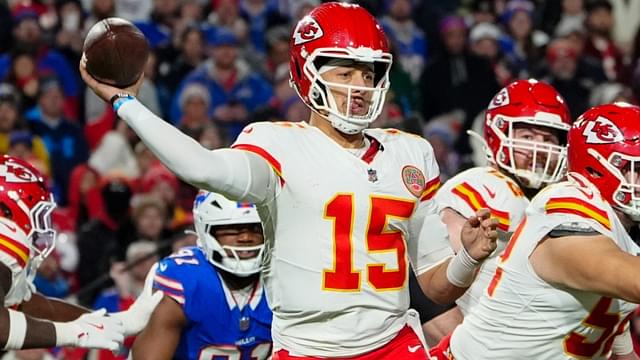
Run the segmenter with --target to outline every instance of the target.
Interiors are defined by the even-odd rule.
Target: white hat
[[[469,36],[471,42],[475,42],[484,39],[491,39],[496,41],[500,38],[501,34],[500,29],[495,25],[487,22],[483,22],[475,25],[472,29]]]

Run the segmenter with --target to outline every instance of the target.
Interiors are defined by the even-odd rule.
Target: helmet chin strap
[[[335,114],[329,113],[327,117],[332,126],[339,131],[345,134],[349,135],[353,135],[361,132],[368,127],[365,125],[360,125],[351,123]]]

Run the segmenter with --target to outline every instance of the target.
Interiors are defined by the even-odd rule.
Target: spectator
[[[100,176],[97,171],[86,164],[80,164],[74,168],[71,174],[69,187],[68,198],[69,202],[67,215],[70,219],[72,224],[71,230],[76,231],[80,229],[85,223],[99,215],[101,211],[100,207],[101,201],[99,197],[100,193],[98,186],[100,182]]]
[[[57,14],[59,21],[59,25],[56,30],[55,41],[55,46],[66,58],[72,64],[77,64],[81,57],[84,40],[84,36],[82,31],[83,21],[83,15],[81,5],[78,0],[62,0],[56,2]]]
[[[531,77],[544,55],[544,48],[549,41],[549,36],[543,32],[534,28],[534,7],[532,3],[526,0],[512,0],[507,3],[503,19],[509,39],[503,46],[507,57],[515,69],[514,74],[516,78],[526,78]]]
[[[34,284],[39,292],[48,297],[52,297],[62,299],[68,296],[70,289],[69,281],[65,277],[60,268],[59,260],[59,256],[55,250],[46,258],[45,258],[38,269],[34,280]]]
[[[77,99],[80,90],[78,73],[75,64],[73,66],[68,62],[66,58],[57,51],[48,47],[44,41],[41,27],[40,27],[38,15],[35,11],[28,8],[19,12],[14,15],[14,26],[13,33],[15,42],[13,49],[15,54],[31,55],[35,61],[35,65],[37,70],[36,74],[55,74],[60,81],[64,96],[65,104],[64,108],[67,115],[72,119],[77,119],[78,110]],[[11,54],[2,54],[0,57],[0,79],[4,78],[9,72],[11,68],[12,58]]]
[[[7,154],[27,161],[33,165],[37,169],[45,176],[50,176],[49,170],[48,166],[37,157],[34,153],[34,138],[29,131],[23,130],[19,130],[17,131],[13,131],[9,136],[9,149]]]
[[[183,90],[188,84],[196,82],[208,87],[212,102],[209,112],[223,129],[227,131],[227,136],[233,138],[241,131],[242,127],[246,125],[249,113],[270,100],[272,95],[271,85],[261,76],[250,69],[245,61],[238,57],[238,40],[232,33],[226,30],[218,30],[212,41],[212,57],[187,76],[175,94],[172,107],[172,118],[176,123],[181,117],[179,106],[179,100]]]
[[[423,71],[427,57],[427,42],[424,33],[415,23],[412,17],[413,11],[413,4],[412,0],[384,0],[385,9],[387,13],[380,21],[395,50],[395,55],[400,65],[406,72],[410,74],[413,83],[417,83]]]
[[[240,0],[240,13],[249,26],[249,38],[252,46],[258,54],[265,54],[266,50],[266,42],[265,35],[269,29],[275,26],[288,24],[287,19],[279,13],[274,5],[266,0]]]
[[[556,39],[551,42],[548,48],[546,57],[550,73],[543,80],[547,82],[555,88],[565,99],[570,110],[573,119],[575,119],[588,108],[590,91],[589,85],[579,77],[577,72],[578,66],[577,52],[570,42],[565,39]]]
[[[208,21],[214,28],[225,28],[231,31],[238,39],[240,43],[245,44],[247,43],[249,36],[249,28],[244,18],[240,17],[239,0],[214,0],[211,13],[209,14]]]
[[[610,0],[612,5],[613,24],[612,33],[612,37],[617,47],[621,51],[623,58],[627,59],[632,55],[633,45],[633,40],[636,33],[640,28],[640,2],[636,1],[620,0]]]
[[[428,124],[424,126],[423,133],[423,137],[429,141],[433,148],[435,157],[440,169],[440,177],[443,182],[457,174],[460,168],[460,156],[454,151],[453,146],[459,135],[459,131],[461,124],[460,120],[461,114],[455,112],[444,114],[433,119]]]
[[[55,78],[45,78],[40,85],[38,100],[38,107],[26,115],[34,133],[43,139],[50,156],[51,164],[51,171],[55,184],[55,193],[57,202],[63,206],[67,205],[67,190],[71,171],[77,165],[87,160],[88,156],[88,148],[81,129],[74,123],[63,116],[63,96],[60,84]]]
[[[16,130],[27,130],[26,126],[20,117],[19,107],[19,98],[13,87],[7,84],[0,84],[0,154],[6,154],[9,152],[11,143],[10,134]],[[42,166],[39,170],[44,170],[43,173],[49,175],[50,171],[49,155],[44,143],[41,138],[37,136],[32,136],[32,146],[31,151],[33,155]]]
[[[132,217],[136,230],[137,238],[147,240],[159,244],[161,241],[169,238],[170,234],[167,228],[168,217],[167,216],[167,206],[163,200],[155,195],[148,194],[144,194],[135,197],[133,200],[132,213]]]
[[[205,58],[205,41],[203,32],[196,26],[192,26],[186,28],[181,34],[178,46],[179,53],[176,59],[170,59],[173,61],[167,61],[159,66],[158,71],[158,83],[169,93],[174,93],[180,82],[187,75],[201,64]]]
[[[486,59],[491,63],[496,80],[499,85],[505,86],[512,81],[514,77],[512,72],[513,70],[509,68],[509,64],[505,60],[499,42],[502,35],[500,29],[492,23],[479,23],[474,26],[471,31],[469,36],[471,53]]]
[[[496,17],[495,0],[473,0],[470,5],[471,17],[470,24],[474,26],[481,23],[488,23],[492,24],[496,22]]]
[[[421,81],[422,107],[423,116],[427,121],[433,117],[459,108],[463,109],[464,119],[463,130],[468,129],[474,116],[483,109],[490,100],[491,94],[500,90],[490,65],[486,60],[471,53],[466,49],[467,32],[465,23],[461,17],[450,16],[443,19],[440,24],[440,29],[446,51],[426,67],[425,72]],[[466,136],[461,136],[456,145],[456,150],[465,153],[470,152]]]
[[[177,126],[181,131],[195,139],[199,138],[205,126],[212,122],[208,114],[211,102],[211,97],[208,90],[204,85],[197,83],[191,83],[184,88],[179,99],[182,117]]]
[[[133,148],[138,140],[137,135],[128,126],[123,120],[117,118],[115,129],[107,133],[102,139],[99,145],[91,154],[87,163],[102,176],[117,175],[133,180],[140,176],[140,171],[134,153]]]
[[[587,16],[586,23],[588,34],[586,45],[583,53],[599,61],[602,67],[606,76],[609,81],[618,81],[624,83],[629,82],[625,75],[625,70],[621,51],[617,47],[613,41],[611,36],[613,29],[613,23],[612,6],[610,2],[606,0],[597,0],[587,3]]]
[[[79,303],[89,306],[95,301],[95,297],[110,284],[106,283],[94,283],[108,273],[113,262],[125,260],[125,252],[135,233],[129,214],[130,203],[133,191],[127,182],[116,178],[102,180],[104,184],[100,185],[100,200],[103,205],[100,213],[96,219],[90,221],[79,229],[77,241],[80,258],[77,270],[79,285],[81,289],[78,295]]]

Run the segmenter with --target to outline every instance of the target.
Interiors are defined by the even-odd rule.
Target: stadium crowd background
[[[85,34],[96,21],[116,15],[133,21],[144,33],[153,49],[145,71],[146,78],[139,97],[149,108],[210,149],[228,146],[246,124],[257,121],[297,121],[308,118],[308,110],[288,84],[290,26],[320,1],[303,0],[0,0],[0,152],[27,159],[47,175],[59,206],[53,219],[60,235],[55,253],[40,267],[36,282],[39,291],[51,297],[73,297],[86,306],[106,306],[114,311],[127,306],[138,293],[147,270],[158,257],[151,256],[128,272],[122,270],[124,260],[133,261],[157,250],[161,257],[181,246],[195,243],[195,236],[184,232],[192,227],[191,208],[196,191],[165,169],[106,104],[85,88],[77,70]],[[372,126],[397,128],[423,135],[433,144],[444,181],[466,167],[482,161],[482,154],[465,133],[467,129],[481,130],[482,112],[495,92],[512,80],[532,77],[549,82],[564,96],[574,117],[593,105],[619,100],[638,104],[640,97],[640,1],[525,0],[357,0],[379,18],[389,36],[394,56],[390,92],[382,115]],[[54,355],[31,351],[34,359]],[[640,334],[634,337],[640,349]]]

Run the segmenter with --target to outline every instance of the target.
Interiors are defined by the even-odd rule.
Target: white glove
[[[106,309],[102,309],[82,315],[78,319],[68,322],[54,322],[56,333],[56,346],[63,346],[91,348],[107,349],[113,351],[117,351],[124,340],[124,328],[121,321],[110,316],[106,315]]]
[[[151,315],[158,304],[163,298],[163,294],[161,291],[157,291],[153,294],[149,291],[144,290],[139,296],[134,303],[130,306],[128,310],[112,313],[110,317],[120,320],[124,327],[124,335],[127,336],[137,335],[147,324]]]

